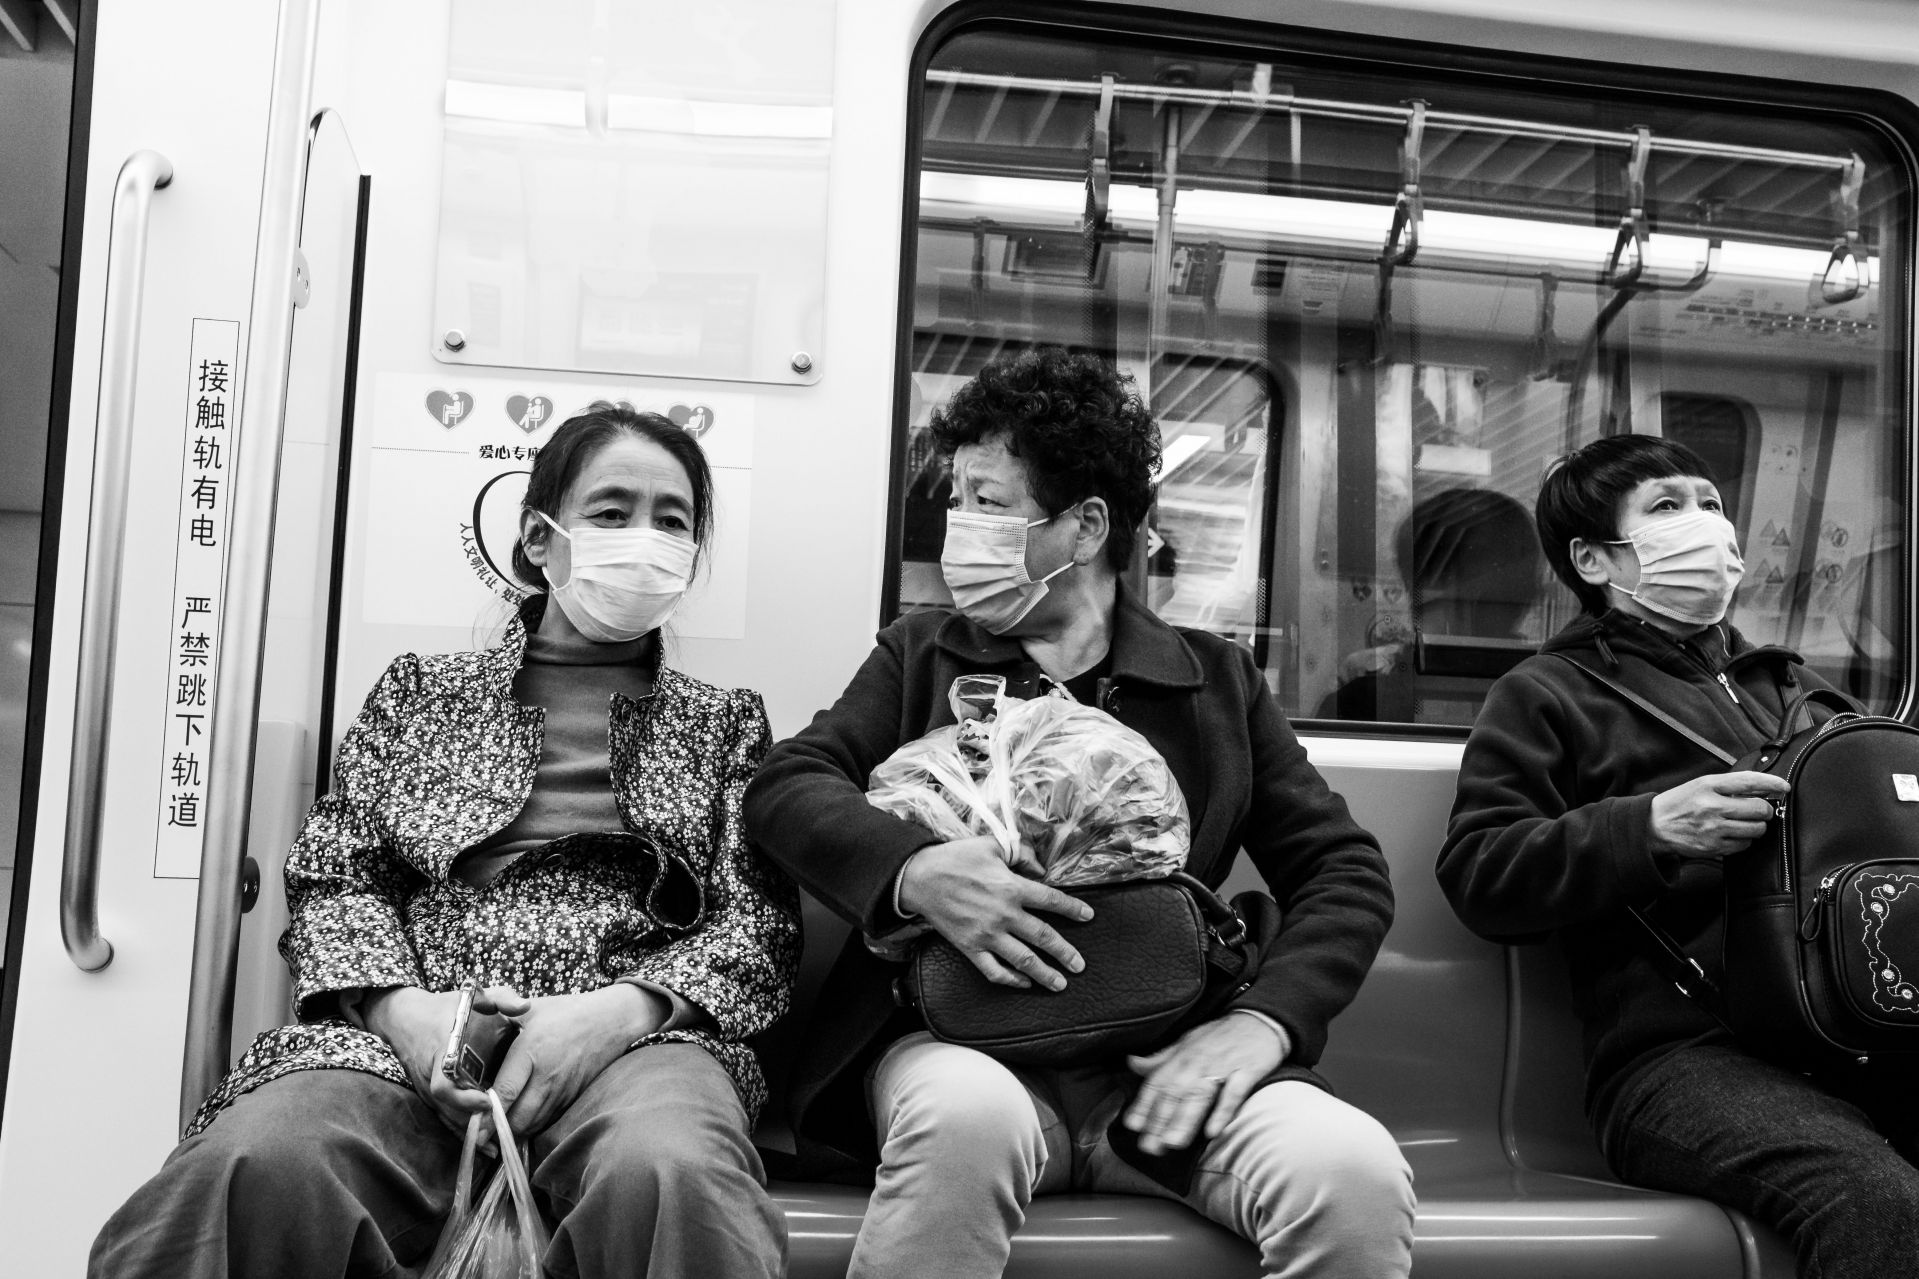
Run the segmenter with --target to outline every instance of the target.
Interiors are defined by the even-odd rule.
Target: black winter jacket
[[[1612,1101],[1633,1074],[1681,1043],[1730,1038],[1716,1020],[1663,977],[1650,940],[1626,911],[1637,905],[1716,978],[1722,968],[1723,876],[1718,863],[1654,854],[1649,843],[1653,796],[1694,778],[1728,770],[1722,761],[1552,654],[1563,653],[1640,695],[1737,758],[1769,738],[1793,695],[1826,682],[1802,669],[1798,655],[1780,646],[1753,647],[1725,623],[1684,642],[1617,611],[1578,618],[1493,686],[1465,748],[1456,800],[1437,868],[1441,884],[1459,917],[1481,936],[1500,941],[1540,940],[1557,933],[1566,954],[1577,1012],[1585,1025],[1587,1111],[1604,1132]]]
[[[1287,1028],[1294,1044],[1287,1073],[1303,1077],[1324,1051],[1329,1020],[1350,1002],[1384,938],[1393,908],[1384,856],[1311,765],[1247,651],[1206,633],[1174,629],[1122,588],[1115,612],[1109,711],[1146,737],[1167,760],[1189,804],[1192,836],[1187,871],[1216,888],[1245,848],[1284,912],[1279,934],[1264,951],[1258,979],[1233,1005],[1268,1014]],[[946,695],[956,675],[1005,673],[1011,691],[1040,674],[1015,639],[994,636],[954,613],[912,614],[887,628],[841,698],[799,734],[775,746],[744,797],[748,832],[768,856],[857,929],[879,936],[900,923],[891,908],[891,883],[908,856],[937,837],[866,803],[864,792],[870,771],[902,745],[954,721]],[[870,1169],[877,1147],[860,1085],[865,1064],[909,1024],[895,1014],[890,985],[899,968],[874,957],[855,934],[829,976],[794,1068],[791,1101],[803,1160],[816,1175]]]

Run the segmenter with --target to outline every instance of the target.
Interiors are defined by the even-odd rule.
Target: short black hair
[[[1023,461],[1033,498],[1052,516],[1093,496],[1104,500],[1111,516],[1105,557],[1116,570],[1124,571],[1130,562],[1138,531],[1154,501],[1153,476],[1162,458],[1159,428],[1131,381],[1103,359],[1046,346],[989,362],[931,418],[930,429],[936,449],[948,461],[959,447],[1003,436],[1009,452]]]
[[[1401,524],[1394,539],[1396,560],[1415,612],[1425,599],[1447,591],[1496,602],[1530,605],[1538,593],[1539,546],[1535,538],[1533,521],[1520,502],[1494,490],[1452,487],[1421,496]]]
[[[541,512],[557,520],[565,493],[592,457],[619,435],[627,434],[655,443],[668,452],[683,467],[692,490],[694,542],[703,551],[711,533],[713,518],[713,477],[704,451],[693,435],[661,414],[637,411],[630,403],[600,400],[564,422],[537,452],[522,504],[523,510]],[[527,559],[523,537],[514,540],[512,567],[517,577],[541,593],[550,588],[542,569]],[[536,527],[537,540],[543,543],[551,532],[542,521]]]
[[[1555,574],[1572,590],[1586,612],[1599,615],[1611,606],[1604,589],[1583,581],[1571,562],[1570,542],[1576,538],[1597,541],[1619,541],[1618,503],[1645,480],[1674,477],[1698,477],[1717,482],[1706,462],[1690,448],[1666,438],[1639,434],[1625,434],[1600,438],[1556,460],[1549,468],[1537,500],[1535,517],[1540,543]]]

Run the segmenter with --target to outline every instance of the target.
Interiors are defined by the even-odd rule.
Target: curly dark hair
[[[1033,498],[1052,516],[1093,496],[1104,500],[1111,514],[1111,530],[1105,545],[1107,561],[1122,572],[1130,562],[1139,529],[1154,499],[1152,476],[1161,461],[1160,429],[1127,377],[1103,359],[1054,347],[1037,349],[991,361],[932,416],[930,427],[935,446],[948,461],[959,447],[1003,436],[1009,452],[1023,461]]]
[[[703,551],[711,534],[713,518],[713,478],[703,449],[692,434],[658,413],[637,411],[630,403],[599,400],[563,423],[536,455],[522,504],[523,508],[556,517],[565,494],[590,460],[606,445],[623,434],[649,441],[665,449],[685,470],[692,492],[695,547]],[[524,538],[514,540],[512,563],[515,576],[541,593],[550,588],[543,570],[526,556]],[[550,533],[541,522],[533,528],[533,539],[544,544]]]

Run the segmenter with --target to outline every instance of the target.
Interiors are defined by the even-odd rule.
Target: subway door
[[[6,974],[12,1021],[0,1029],[8,1056],[0,1150],[0,1270],[16,1275],[77,1275],[100,1224],[161,1162],[177,1139],[183,1038],[188,996],[224,542],[235,459],[280,5],[230,0],[153,5],[140,0],[88,0],[83,10],[73,163],[85,166],[82,217],[70,219],[63,267],[78,274],[70,327],[59,336],[72,352],[71,399],[53,434],[65,436],[64,469],[50,478],[40,608],[50,609],[42,729],[26,748],[39,764],[39,790],[24,801],[33,832],[16,964]],[[83,602],[91,636],[113,635],[97,671],[81,672]],[[63,929],[63,864],[83,851],[73,832],[93,835],[98,873],[69,865]],[[97,899],[97,939],[71,889],[91,878]],[[103,551],[124,528],[119,572],[102,576]],[[93,735],[104,738],[97,781],[84,785]],[[95,460],[124,464],[124,484]]]

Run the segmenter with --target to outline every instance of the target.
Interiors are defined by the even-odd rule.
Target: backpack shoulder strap
[[[1678,942],[1637,907],[1628,907],[1628,913],[1641,930],[1654,943],[1653,962],[1681,993],[1699,1004],[1722,1025],[1726,1025],[1723,994],[1701,965],[1683,950]],[[1559,658],[1730,767],[1736,762],[1735,757],[1645,698],[1564,653],[1555,652],[1549,655]]]
[[[1693,743],[1729,767],[1736,762],[1736,757],[1638,694],[1562,652],[1548,654],[1560,659]]]

